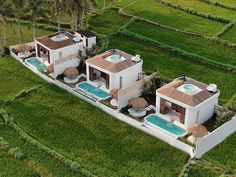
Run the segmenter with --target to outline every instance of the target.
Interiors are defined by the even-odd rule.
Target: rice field
[[[236,144],[235,138],[236,140],[236,133],[235,133],[229,137],[222,143],[210,151],[206,154],[205,154],[203,158],[213,163],[217,164],[217,165],[226,169],[230,171],[235,174],[236,172],[236,152],[235,148]]]
[[[4,167],[5,168],[1,168],[0,175],[4,177],[9,176],[9,177],[16,176],[28,177],[38,176],[42,176],[47,175],[48,177],[52,176],[63,177],[73,177],[78,176],[68,168],[43,151],[40,150],[28,143],[27,143],[19,137],[18,133],[16,132],[11,128],[5,125],[1,125],[0,134],[12,147],[16,147],[20,148],[22,152],[26,155],[26,157],[25,161],[20,161],[14,160],[14,158],[9,156],[5,154],[0,150],[0,167]],[[20,169],[22,166],[23,170]],[[14,162],[10,163],[8,163],[12,161]]]
[[[113,10],[108,10],[90,19],[88,22],[90,24],[89,29],[97,33],[98,34],[106,35],[110,35],[113,33],[117,32],[118,29],[122,26],[126,24],[129,20],[129,18],[117,15],[117,11]]]
[[[42,88],[28,96],[14,101],[7,109],[15,118],[16,122],[27,132],[33,137],[48,146],[56,150],[71,159],[74,159],[87,169],[100,176],[139,176],[143,174],[151,174],[155,176],[164,176],[169,177],[178,176],[183,166],[186,161],[187,155],[163,142],[140,131],[108,115],[101,110],[82,100],[53,85]]]
[[[214,21],[213,21],[200,17],[189,14],[180,10],[174,9],[165,5],[161,4],[154,0],[140,0],[138,1],[137,1],[131,5],[124,8],[123,7],[123,11],[129,14],[150,20],[154,22],[160,23],[169,26],[183,30],[209,35],[214,35],[222,29],[225,24]]]
[[[141,35],[155,40],[169,45],[175,47],[179,48],[188,52],[197,54],[203,56],[221,63],[228,64],[234,66],[236,65],[236,54],[235,50],[218,44],[218,43],[203,38],[197,37],[195,37],[181,33],[170,31],[154,25],[146,23],[147,22],[134,22],[129,25],[127,29],[130,31]]]
[[[9,22],[6,30],[7,32],[7,46],[9,46],[19,44],[18,35],[18,28],[16,23]],[[20,28],[22,35],[21,36],[22,40],[22,43],[30,42],[34,41],[33,38],[33,30],[31,25],[22,25],[21,23]],[[36,36],[41,36],[46,35],[52,33],[52,32],[45,30],[40,29],[36,29]],[[3,38],[3,34],[4,28],[3,30],[3,25],[0,25],[0,33],[2,40]]]
[[[236,1],[234,0],[211,0],[214,2],[218,2],[225,5],[233,7],[236,7]]]
[[[152,46],[147,43],[143,43],[139,41],[135,41],[125,36],[119,35],[115,35],[110,38],[110,48],[117,48],[125,51],[132,54],[139,54],[144,61],[144,65],[143,66],[145,70],[158,71],[164,76],[168,78],[173,79],[183,75],[186,75],[203,82],[207,84],[212,83],[216,83],[221,91],[221,96],[219,97],[223,100],[228,100],[234,95],[236,86],[236,79],[235,75],[234,75],[217,70],[213,68],[210,68],[204,65],[198,64],[193,63],[182,58],[168,53],[168,52],[160,50],[158,47]]]
[[[225,34],[221,36],[221,38],[232,42],[235,43],[236,43],[236,25],[233,26],[233,27],[228,30]]]
[[[232,21],[236,19],[236,14],[234,10],[227,9],[217,6],[205,3],[198,0],[165,0],[163,1],[171,3],[175,5],[179,5],[186,8],[193,9],[197,11],[205,14],[209,14],[225,18],[225,19],[232,20]]]
[[[0,103],[4,101],[12,98],[20,92],[25,89],[29,89],[33,87],[37,87],[38,86],[46,83],[46,82],[31,72],[17,61],[14,59],[10,57],[2,57],[4,58],[0,58],[0,81],[1,79],[0,86]]]

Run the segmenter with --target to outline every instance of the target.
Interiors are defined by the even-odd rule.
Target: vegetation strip
[[[189,8],[182,7],[182,6],[178,4],[179,5],[175,5],[169,2],[168,2],[161,0],[155,0],[155,1],[163,4],[173,8],[178,9],[187,13],[198,16],[204,18],[211,20],[216,21],[223,23],[228,23],[231,21],[227,19],[226,18],[214,15],[208,14],[203,13],[193,9]]]
[[[123,12],[122,8],[113,6],[112,9],[118,10],[118,14],[121,15],[126,16],[132,18],[137,21],[139,21],[146,22],[159,27],[172,31],[189,35],[195,37],[199,37],[207,39],[215,42],[221,45],[223,45],[227,47],[236,49],[236,43],[233,43],[227,40],[225,40],[221,39],[216,36],[212,37],[207,35],[204,35],[199,33],[183,30],[172,27],[155,22],[152,21],[147,19],[136,16]]]
[[[200,1],[213,5],[217,6],[231,10],[236,10],[236,7],[225,5],[219,2],[210,0],[200,0]]]
[[[0,109],[0,114],[4,120],[4,122],[17,131],[20,136],[28,142],[49,154],[56,159],[59,160],[67,166],[69,166],[71,169],[72,170],[81,174],[88,177],[95,177],[95,175],[86,169],[82,167],[76,162],[69,159],[65,157],[61,154],[54,150],[46,146],[33,138],[29,135],[21,128],[14,122],[14,118],[7,113],[4,109]]]
[[[156,45],[162,49],[166,49],[167,50],[173,54],[176,54],[181,56],[187,59],[190,59],[198,62],[203,64],[207,64],[213,67],[218,67],[216,68],[222,69],[228,72],[229,71],[234,74],[236,74],[236,67],[231,65],[221,63],[210,59],[199,55],[187,52],[181,49],[170,46],[160,42],[143,36],[129,31],[125,29],[123,30],[121,30],[120,33],[131,37],[136,38],[142,41],[146,41],[151,42],[151,43]]]
[[[218,37],[221,37],[222,36],[232,28],[233,28],[236,23],[236,21],[232,21],[234,22],[229,23],[225,26],[224,27],[224,28],[214,36]]]

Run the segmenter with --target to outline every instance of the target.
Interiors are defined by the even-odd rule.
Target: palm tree
[[[6,16],[10,14],[11,10],[11,5],[10,1],[2,0],[0,0],[0,5],[1,3],[0,10],[0,24],[3,24],[1,25],[4,29],[4,32],[3,47],[6,47],[6,33],[7,21]]]
[[[89,4],[95,4],[95,0],[66,0],[65,4],[66,10],[72,17],[72,19],[74,19],[72,23],[72,30],[76,30],[75,31],[79,28],[77,27],[82,27],[82,26],[84,22],[84,18],[87,12],[88,3]]]
[[[33,26],[33,39],[35,38],[36,34],[35,28],[37,20],[40,17],[44,17],[42,18],[47,19],[48,17],[49,12],[48,9],[44,8],[43,5],[44,1],[42,0],[29,0],[29,2],[28,6],[30,10],[30,14]]]
[[[18,31],[19,43],[21,43],[21,35],[20,22],[23,16],[25,15],[26,11],[26,5],[25,7],[26,0],[11,0],[12,4],[12,10],[13,8],[14,15],[17,21],[18,27]]]
[[[63,7],[63,0],[52,0],[53,8],[53,15],[54,13],[57,17],[58,31],[60,31],[60,14]]]

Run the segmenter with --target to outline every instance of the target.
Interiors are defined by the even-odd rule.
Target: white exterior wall
[[[64,72],[66,68],[71,67],[75,67],[79,66],[80,60],[77,58],[73,59],[69,61],[61,64],[54,65],[54,77],[56,77]]]
[[[110,78],[109,85],[109,90],[113,89],[120,88],[120,78],[122,75],[122,88],[124,88],[137,81],[139,73],[142,73],[142,67],[143,61],[139,62],[141,63],[138,63],[131,67],[121,71],[122,72],[116,73],[112,73],[96,66],[91,64],[87,62],[86,61],[86,66],[87,78],[88,82],[90,80],[89,77],[89,67],[91,67],[105,73],[109,74],[109,80]]]
[[[75,33],[77,37],[78,36],[82,39],[84,47],[91,48],[92,48],[93,45],[96,45],[96,36],[88,38],[84,36],[82,38],[82,35],[77,32]],[[88,46],[86,46],[86,39],[88,39]]]
[[[192,109],[186,108],[185,118],[185,122],[184,127],[187,128],[191,126],[192,125],[197,123],[197,114],[198,110],[194,109]]]

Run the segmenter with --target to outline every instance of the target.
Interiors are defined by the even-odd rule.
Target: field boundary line
[[[194,61],[200,64],[207,64],[212,67],[216,67],[217,68],[226,71],[224,72],[228,72],[234,75],[236,74],[236,67],[231,65],[221,63],[208,58],[197,54],[188,52],[179,48],[168,45],[158,41],[141,35],[136,33],[131,32],[125,29],[120,32],[120,33],[130,37],[132,37],[144,42],[147,41],[148,41],[155,45],[159,48],[164,49],[170,52],[170,53],[178,55],[183,57],[184,58],[188,58],[188,61]]]
[[[204,3],[208,3],[208,4],[221,7],[227,9],[231,10],[235,10],[236,12],[236,6],[234,7],[235,6],[231,6],[225,5],[219,2],[215,2],[211,0],[198,0],[204,2]]]
[[[85,168],[83,167],[75,161],[72,160],[66,157],[62,154],[53,149],[46,145],[35,139],[30,135],[14,121],[14,117],[11,116],[5,109],[1,108],[0,111],[0,115],[4,120],[5,124],[9,126],[15,130],[21,137],[23,139],[34,146],[43,151],[52,157],[71,169],[73,171],[87,177],[95,177],[97,176]]]
[[[191,8],[186,8],[178,4],[179,5],[176,5],[172,3],[161,0],[155,0],[158,4],[158,2],[162,4],[172,8],[175,9],[182,11],[191,15],[193,15],[203,18],[214,21],[222,23],[229,23],[231,20],[225,18],[220,16],[208,14],[203,13]]]
[[[157,22],[152,21],[144,18],[133,15],[130,14],[123,11],[120,7],[112,6],[111,9],[118,10],[118,14],[121,15],[126,16],[132,18],[136,21],[139,21],[148,23],[162,28],[167,30],[171,31],[188,35],[193,37],[197,37],[206,39],[214,42],[220,45],[222,45],[226,47],[236,49],[236,43],[233,43],[227,40],[225,40],[215,36],[210,36],[198,33],[185,30],[178,29],[176,28],[161,24]]]
[[[234,27],[236,23],[236,20],[234,21],[230,23],[229,23],[223,27],[223,29],[216,34],[215,37],[220,37],[227,33],[230,29]]]

